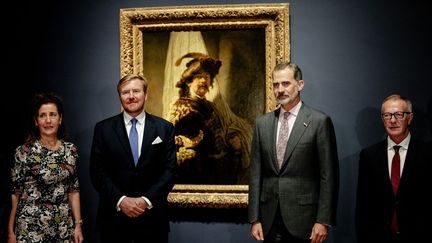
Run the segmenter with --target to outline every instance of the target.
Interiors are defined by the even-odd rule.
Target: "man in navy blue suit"
[[[119,114],[99,122],[95,125],[90,162],[90,173],[92,182],[99,194],[99,203],[97,221],[100,231],[101,242],[155,242],[159,243],[168,242],[169,223],[167,215],[167,197],[174,184],[177,166],[174,137],[174,126],[165,120],[145,112],[144,108],[147,97],[147,80],[143,77],[133,74],[122,77],[117,86],[118,94],[124,111]],[[132,126],[135,131],[133,136],[137,138],[137,157],[135,160],[129,139]]]
[[[399,95],[391,95],[383,101],[381,109],[381,116],[384,127],[388,136],[385,140],[362,150],[360,154],[356,212],[356,226],[358,243],[398,243],[427,242],[430,238],[428,232],[431,228],[431,215],[429,194],[432,184],[428,175],[431,171],[432,159],[427,150],[431,150],[432,146],[414,138],[409,131],[409,126],[414,116],[411,101]]]

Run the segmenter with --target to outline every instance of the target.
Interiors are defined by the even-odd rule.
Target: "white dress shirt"
[[[400,162],[400,176],[402,176],[402,172],[404,167],[406,157],[409,143],[411,137],[409,133],[408,135],[401,143],[397,144],[388,137],[387,139],[388,143],[387,151],[388,159],[388,168],[390,179],[391,177],[392,160],[395,154],[395,150],[394,150],[393,146],[397,145],[402,146],[399,148]]]
[[[146,115],[144,111],[134,118],[138,119],[137,120],[136,127],[138,135],[138,157],[141,155],[142,139],[143,141],[145,123],[145,119]],[[123,112],[123,114],[126,130],[129,137],[130,130],[132,125],[131,120],[133,117],[128,114],[127,112]],[[146,202],[148,205],[148,209],[151,209],[153,206],[150,200],[143,196],[142,197]],[[119,206],[123,200],[126,196],[124,194],[119,200],[117,204],[117,211],[121,210]]]
[[[289,111],[290,113],[290,115],[288,117],[288,125],[289,131],[288,136],[290,136],[293,126],[298,115],[300,109],[302,105],[302,103],[301,101]],[[276,138],[276,144],[277,144],[279,137],[279,133],[281,125],[281,123],[283,119],[283,114],[287,111],[282,108],[284,107],[281,107],[281,110],[279,115],[277,131]]]

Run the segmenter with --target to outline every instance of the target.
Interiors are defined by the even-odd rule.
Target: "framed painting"
[[[256,4],[208,5],[120,9],[120,54],[121,76],[132,73],[144,75],[149,81],[148,98],[146,104],[146,111],[164,118],[173,123],[176,129],[177,160],[179,165],[179,180],[168,197],[171,207],[230,208],[247,208],[248,180],[253,123],[256,117],[275,108],[276,104],[272,89],[271,72],[276,63],[290,60],[289,15],[289,3],[276,3],[274,4]]]

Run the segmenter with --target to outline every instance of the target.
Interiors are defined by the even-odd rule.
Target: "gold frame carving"
[[[263,29],[265,33],[265,110],[270,111],[274,109],[276,104],[272,89],[271,72],[276,63],[282,61],[290,61],[289,9],[289,3],[273,3],[269,4],[242,4],[220,5],[199,5],[167,7],[132,8],[120,9],[120,70],[121,76],[131,73],[143,74],[143,55],[144,51],[143,36],[143,31],[182,31],[224,29]],[[248,185],[194,185],[176,184],[168,198],[170,205],[174,207],[225,208],[247,208]]]

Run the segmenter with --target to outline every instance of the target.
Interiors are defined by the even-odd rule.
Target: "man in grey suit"
[[[249,186],[249,220],[251,224],[251,236],[257,240],[262,240],[266,243],[275,242],[310,242],[315,243],[322,242],[327,238],[329,227],[335,224],[339,182],[339,167],[334,127],[329,116],[308,106],[301,101],[300,94],[304,87],[304,82],[300,68],[294,63],[281,63],[276,66],[273,72],[273,84],[274,94],[281,107],[256,119],[252,145],[252,159]]]

